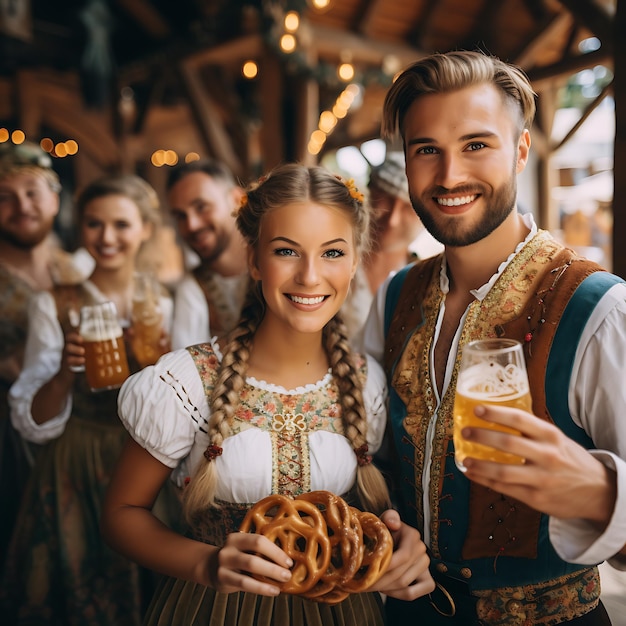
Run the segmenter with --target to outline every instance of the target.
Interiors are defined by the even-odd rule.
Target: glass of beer
[[[115,305],[112,301],[98,304],[83,306],[81,312],[80,333],[84,340],[85,356],[85,371],[87,382],[92,391],[99,391],[119,388],[129,375],[129,369],[122,329],[118,319]]]
[[[462,429],[468,426],[500,431],[520,435],[518,431],[504,426],[483,420],[474,414],[474,408],[478,405],[498,405],[517,408],[532,412],[532,404],[522,345],[517,340],[502,338],[494,338],[474,341],[463,346],[457,382],[454,406],[454,429],[455,463],[461,471],[465,472],[464,459],[469,457],[509,464],[524,464],[524,459],[516,455],[500,451],[485,445],[467,441],[461,435]]]
[[[135,357],[141,368],[154,364],[163,353],[160,341],[162,332],[163,316],[160,305],[160,298],[161,290],[159,282],[153,274],[147,273],[136,273],[134,279],[134,285],[132,303],[132,331],[131,345]]]

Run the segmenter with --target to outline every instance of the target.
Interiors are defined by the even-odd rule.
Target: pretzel
[[[393,548],[393,540],[389,531],[383,521],[372,513],[359,511],[357,508],[351,507],[358,519],[363,530],[364,552],[361,566],[352,579],[340,586],[341,590],[353,593],[360,592],[372,586],[384,573],[388,567],[392,556]]]
[[[319,509],[313,504],[305,500],[296,500],[280,495],[270,495],[256,503],[247,513],[240,527],[240,532],[255,532],[263,535],[281,547],[294,562],[291,579],[281,583],[259,575],[254,578],[277,585],[284,593],[299,594],[308,591],[320,580],[330,564],[331,552],[330,540],[327,534],[325,521]]]
[[[256,532],[264,535],[281,547],[294,562],[291,579],[283,584],[259,575],[253,576],[259,580],[277,585],[285,593],[296,594],[318,602],[337,605],[351,593],[361,592],[372,586],[386,571],[392,556],[393,540],[385,524],[373,513],[362,512],[350,506],[340,497],[327,491],[318,490],[292,498],[280,495],[271,495],[259,501],[248,511],[240,528],[240,532]]]
[[[363,533],[358,518],[342,498],[328,491],[319,490],[298,495],[295,500],[306,500],[316,505],[322,511],[327,527],[327,531],[331,545],[331,558],[329,566],[323,576],[324,582],[334,585],[343,584],[352,578],[359,568],[363,557]]]

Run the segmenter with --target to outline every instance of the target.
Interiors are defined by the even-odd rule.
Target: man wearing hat
[[[371,229],[372,249],[364,258],[353,280],[350,293],[341,311],[351,338],[357,334],[364,323],[375,292],[389,274],[398,270],[417,258],[426,258],[440,252],[443,248],[427,231],[413,210],[409,197],[403,152],[388,152],[383,162],[371,168],[368,185],[369,201],[372,208],[372,224]]]
[[[73,271],[71,256],[50,242],[54,220],[59,210],[59,193],[61,188],[57,174],[52,170],[52,158],[37,145],[27,142],[18,145],[7,142],[0,145],[0,503],[0,564],[3,560],[23,487],[29,468],[28,455],[31,450],[19,437],[10,424],[7,396],[9,388],[20,372],[28,322],[27,306],[30,297],[35,291],[52,288],[54,276],[66,274],[66,269]]]

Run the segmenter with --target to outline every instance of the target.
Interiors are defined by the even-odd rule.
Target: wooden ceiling
[[[0,76],[13,77],[24,71],[78,73],[86,106],[97,107],[129,87],[139,111],[131,131],[139,136],[151,107],[189,104],[208,152],[213,152],[235,165],[251,161],[247,129],[266,123],[273,114],[276,118],[269,131],[281,133],[283,148],[277,153],[273,139],[259,149],[275,150],[271,161],[302,157],[305,138],[313,129],[320,111],[331,104],[343,86],[334,73],[342,60],[352,62],[362,85],[362,102],[329,134],[326,149],[369,139],[378,135],[382,101],[395,71],[426,53],[463,48],[480,49],[517,64],[527,71],[539,93],[545,84],[552,88],[576,71],[599,63],[612,67],[614,47],[613,20],[618,0],[330,0],[326,10],[315,9],[311,0],[31,0],[31,36],[23,38],[0,35]],[[285,13],[295,9],[301,18],[296,51],[284,54],[277,48]],[[248,58],[260,59],[260,76],[253,82],[241,78],[241,64]],[[594,36],[600,47],[584,54],[578,45]],[[275,77],[267,79],[262,75],[269,65]],[[312,82],[317,93],[310,96]],[[274,91],[277,84],[282,100]]]
[[[194,59],[197,67],[219,65],[220,71],[212,70],[213,77],[220,73],[225,87],[234,90],[233,98],[250,96],[250,92],[239,85],[240,62],[259,53],[259,35],[264,43],[275,43],[280,19],[289,9],[298,11],[302,19],[296,57],[309,59],[306,65],[280,54],[286,72],[308,72],[311,77],[332,87],[320,68],[336,66],[343,58],[349,60],[376,86],[384,87],[394,70],[425,53],[460,48],[479,48],[522,66],[535,81],[568,75],[580,68],[600,63],[611,64],[613,53],[613,18],[617,0],[330,0],[327,10],[314,9],[311,0],[23,0],[22,5],[31,4],[32,24],[30,38],[0,36],[0,76],[28,67],[49,68],[57,70],[80,70],[84,76],[112,73],[119,87],[127,83],[154,99],[154,82],[159,83],[160,97],[176,99],[178,64],[185,59]],[[592,36],[599,38],[601,48],[583,56],[578,43]],[[99,98],[86,87],[86,97]],[[371,79],[378,72],[384,80]]]
[[[480,49],[523,67],[539,95],[539,111],[532,142],[541,162],[538,175],[540,224],[550,228],[548,156],[556,148],[547,140],[559,90],[575,72],[600,65],[607,67],[609,80],[597,97],[582,108],[580,124],[606,94],[614,95],[616,115],[614,207],[626,207],[626,27],[626,0],[361,0],[331,0],[325,10],[314,9],[312,0],[24,0],[0,3],[0,124],[22,126],[30,138],[50,130],[79,139],[82,148],[74,163],[78,178],[90,178],[99,169],[140,169],[158,183],[158,174],[145,168],[156,145],[168,143],[182,154],[194,143],[200,151],[224,160],[244,178],[281,160],[314,158],[306,151],[308,137],[317,126],[320,112],[329,107],[345,85],[335,75],[340,62],[352,62],[363,100],[329,133],[324,150],[361,142],[379,135],[382,100],[395,72],[426,53],[456,49]],[[287,55],[278,48],[285,13],[295,9],[301,18],[295,51]],[[614,211],[614,240],[621,241],[626,234],[626,211]],[[615,245],[613,269],[626,276],[626,247]],[[247,58],[259,62],[259,74],[253,81],[242,78],[241,67]]]
[[[243,80],[240,66],[247,58],[260,59],[271,49],[280,63],[285,101],[294,90],[307,90],[306,81],[317,83],[316,105],[320,111],[335,99],[342,86],[334,73],[341,61],[351,61],[363,86],[362,103],[329,135],[327,149],[377,136],[382,100],[395,72],[424,53],[462,48],[483,50],[520,65],[529,74],[538,91],[546,80],[552,85],[578,70],[600,63],[611,66],[613,58],[613,17],[618,0],[330,0],[327,9],[316,9],[310,0],[37,0],[31,0],[31,37],[0,36],[0,75],[9,76],[25,69],[79,72],[85,104],[99,107],[126,87],[131,87],[139,112],[138,131],[149,107],[192,101],[197,122],[209,150],[216,151],[214,136],[220,122],[225,132],[219,141],[233,141],[231,159],[247,160],[242,127],[263,123],[263,99],[267,97],[268,82]],[[294,9],[301,18],[296,51],[290,55],[280,52],[278,45],[284,15]],[[596,36],[600,48],[583,55],[579,43]],[[283,124],[302,124],[302,115],[286,108]],[[289,136],[299,131],[282,127],[288,144],[299,142]],[[301,157],[301,149],[287,147],[285,157]],[[210,123],[200,111],[208,106],[214,119]],[[304,117],[304,125],[313,123],[312,114]],[[301,103],[287,103],[287,107],[301,107]]]

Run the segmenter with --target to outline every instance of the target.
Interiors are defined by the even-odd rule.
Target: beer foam
[[[123,332],[117,321],[100,320],[86,320],[81,324],[80,333],[84,340],[90,342],[103,341],[120,338],[123,334]]]
[[[479,363],[459,372],[457,386],[457,390],[464,395],[474,398],[484,400],[496,398],[503,400],[511,399],[529,393],[529,385],[525,370],[514,364],[508,364],[504,366],[492,362],[490,363]]]

